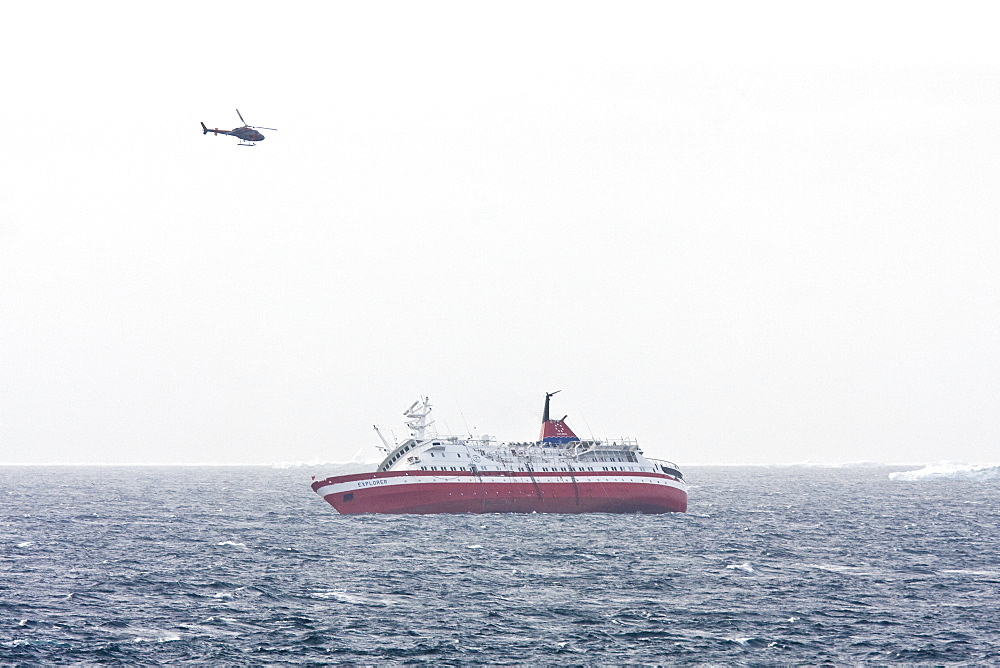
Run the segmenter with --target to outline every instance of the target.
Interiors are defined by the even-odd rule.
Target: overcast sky
[[[508,2],[196,3],[9,3],[0,20],[0,463],[256,463],[376,459],[374,422],[403,438],[402,411],[422,393],[432,398],[441,431],[486,433],[513,440],[536,438],[545,391],[562,390],[552,405],[581,436],[637,437],[647,453],[680,463],[1000,461],[1000,57],[989,3]],[[236,138],[202,134],[199,122],[228,130],[240,125],[236,107],[250,124],[279,128],[254,148],[238,147]]]

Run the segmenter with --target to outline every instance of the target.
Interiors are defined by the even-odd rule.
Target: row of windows
[[[385,468],[389,468],[416,444],[408,445],[400,451],[394,456],[386,463]],[[429,453],[431,457],[436,456],[434,452]],[[461,453],[456,453],[458,458],[462,457]],[[434,443],[434,445],[440,445],[440,443]],[[446,456],[442,452],[442,457]]]
[[[547,472],[557,472],[590,471],[594,471],[594,467],[558,468],[554,467],[550,468],[546,467],[542,467],[541,470]],[[637,467],[606,467],[606,466],[601,469],[605,471],[611,470],[616,471],[623,471],[627,470],[631,471],[635,471]],[[519,467],[518,471],[524,471],[525,469]],[[639,470],[644,470],[646,469],[639,468]]]
[[[547,472],[551,472],[594,471],[594,467],[580,467],[576,469],[542,467],[542,471]],[[632,471],[636,471],[635,467],[613,467],[601,467],[605,471],[623,471],[627,470]],[[436,466],[422,466],[420,470],[447,471],[450,467],[441,466],[440,468]],[[450,470],[455,471],[459,470],[464,471],[469,470],[463,466],[457,467],[451,466]],[[490,470],[486,467],[482,467],[478,470],[485,471]],[[518,467],[518,471],[524,472],[526,470],[522,467]]]
[[[406,452],[412,448],[414,444],[412,444],[407,446],[402,450],[398,453],[386,463],[386,468],[390,467],[394,463]]]
[[[595,459],[593,461],[606,462],[623,462],[636,461],[631,458],[603,458]],[[395,457],[390,461],[394,461],[400,457],[402,453],[410,448],[407,448]],[[461,458],[463,454],[459,453],[455,453],[457,458]],[[435,457],[436,455],[434,452],[429,453],[431,457]],[[443,458],[448,453],[441,453]],[[566,470],[565,468],[560,470]]]

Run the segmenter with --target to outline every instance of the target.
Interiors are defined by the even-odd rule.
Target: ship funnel
[[[546,393],[541,432],[539,440],[544,443],[556,443],[561,444],[580,440],[565,423],[566,415],[562,419],[554,420],[550,419],[550,414],[549,410],[551,397],[560,391],[550,393]]]

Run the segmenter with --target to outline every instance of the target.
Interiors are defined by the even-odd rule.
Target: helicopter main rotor
[[[236,109],[237,113],[244,125],[244,127],[247,127],[255,129],[265,129],[274,131],[278,130],[275,128],[271,128],[260,126],[250,126],[246,123],[238,109]]]

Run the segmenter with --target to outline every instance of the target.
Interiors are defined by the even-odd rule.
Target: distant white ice
[[[340,462],[314,460],[307,462],[300,461],[292,462],[276,462],[271,464],[271,468],[280,469],[323,468],[325,473],[329,470],[331,475],[337,475],[368,471],[374,466],[378,464],[382,460],[360,459],[356,459],[349,461],[341,461]]]
[[[889,474],[890,480],[905,481],[945,480],[962,480],[977,481],[996,480],[1000,479],[1000,465],[994,464],[969,464],[949,462],[942,462],[935,464],[930,464],[921,469],[910,471],[894,472]]]

